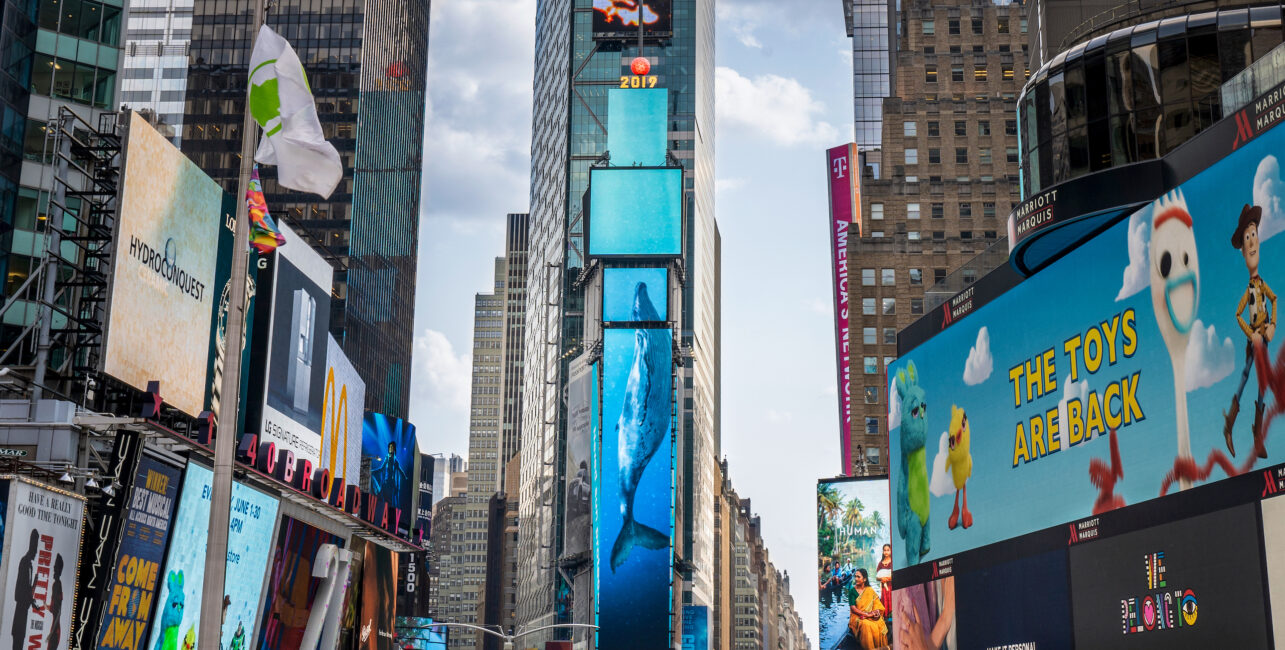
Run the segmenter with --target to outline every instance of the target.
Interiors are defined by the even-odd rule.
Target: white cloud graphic
[[[970,350],[964,370],[963,377],[965,384],[972,386],[983,382],[991,376],[993,368],[993,360],[990,348],[989,336],[987,327],[981,327],[978,333],[976,344]]]
[[[1205,327],[1201,320],[1197,319],[1194,324],[1186,352],[1186,392],[1211,386],[1231,374],[1235,367],[1235,347],[1230,337],[1225,337],[1220,341],[1213,325]]]
[[[1258,164],[1253,185],[1253,203],[1262,208],[1262,216],[1259,228],[1260,241],[1264,241],[1285,229],[1285,181],[1282,181],[1280,165],[1275,156],[1268,155]]]
[[[888,421],[888,427],[890,431],[898,427],[901,422],[901,402],[899,394],[896,389],[896,380],[894,376],[890,382],[887,393],[889,406]]]
[[[933,495],[938,497],[951,495],[956,491],[953,478],[947,474],[946,461],[949,450],[949,432],[943,432],[940,438],[938,452],[934,458],[930,483],[930,491]]]
[[[1062,438],[1063,434],[1069,435],[1069,419],[1067,415],[1067,404],[1072,399],[1080,399],[1082,406],[1086,402],[1089,390],[1088,382],[1087,379],[1079,381],[1068,381],[1063,388],[1063,394],[1058,404],[1059,429],[1055,437],[1062,440],[1061,448],[1065,449],[1069,447],[1069,438]]]
[[[825,106],[814,98],[810,90],[794,79],[771,74],[758,75],[751,78],[743,76],[734,69],[720,66],[715,71],[717,129],[729,128],[741,135],[754,138],[765,138],[783,146],[830,146],[841,138],[839,130],[828,122],[817,120],[816,114],[824,112]]]
[[[1129,262],[1123,273],[1122,287],[1114,300],[1120,301],[1134,295],[1149,286],[1148,249],[1150,226],[1150,209],[1142,209],[1130,216],[1128,227],[1128,246]]]

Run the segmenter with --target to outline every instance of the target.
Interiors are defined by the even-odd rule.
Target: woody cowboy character
[[[1240,381],[1229,410],[1224,413],[1225,421],[1224,434],[1228,450],[1235,456],[1232,432],[1239,409],[1239,400],[1249,376],[1254,359],[1254,348],[1256,344],[1266,345],[1274,337],[1276,322],[1276,296],[1259,275],[1259,243],[1258,229],[1261,219],[1262,207],[1245,205],[1240,215],[1237,227],[1231,238],[1232,246],[1241,251],[1250,276],[1248,286],[1238,305],[1236,315],[1240,327],[1248,339],[1244,367]],[[1252,432],[1256,442],[1262,439],[1262,423],[1265,405],[1263,398],[1266,387],[1260,383],[1255,408],[1255,415]],[[1258,457],[1267,458],[1265,447],[1257,444]]]

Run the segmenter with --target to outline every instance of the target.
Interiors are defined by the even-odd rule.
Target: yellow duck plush
[[[968,420],[964,410],[952,404],[951,420],[948,432],[949,446],[946,461],[947,469],[951,474],[957,491],[953,510],[948,521],[948,528],[954,530],[960,523],[966,529],[972,525],[973,519],[967,503],[966,483],[972,473],[972,461],[970,450]],[[963,506],[961,512],[960,503],[961,493],[963,498]]]

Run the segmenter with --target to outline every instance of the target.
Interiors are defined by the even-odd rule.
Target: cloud
[[[900,426],[901,419],[901,403],[899,394],[896,389],[895,384],[896,380],[894,376],[889,385],[887,394],[889,406],[888,421],[888,427],[889,431]]]
[[[740,189],[746,185],[746,180],[743,178],[715,178],[715,190],[716,194],[732,191]]]
[[[1120,301],[1132,296],[1148,286],[1150,279],[1148,264],[1148,246],[1150,227],[1150,210],[1142,209],[1130,216],[1128,227],[1128,246],[1129,262],[1123,273],[1122,287],[1114,300]]]
[[[1205,327],[1201,320],[1197,319],[1194,324],[1186,351],[1186,391],[1191,392],[1198,389],[1211,386],[1231,374],[1235,366],[1235,347],[1230,337],[1226,337],[1220,342],[1214,326]]]
[[[471,385],[471,357],[469,353],[456,354],[451,343],[442,332],[425,328],[414,339],[414,359],[412,384],[415,401],[423,400],[439,412],[449,412],[455,415],[468,415]]]
[[[1081,403],[1085,405],[1089,391],[1088,381],[1086,379],[1079,381],[1069,381],[1064,385],[1062,397],[1058,404],[1058,414],[1059,430],[1054,437],[1060,439],[1064,431],[1068,433],[1070,420],[1067,414],[1067,404],[1072,399],[1079,399]],[[1064,439],[1061,448],[1065,449],[1069,447],[1069,443]]]
[[[938,497],[951,495],[956,491],[953,479],[948,474],[946,467],[946,461],[949,450],[949,432],[943,432],[940,437],[938,451],[933,461],[932,472],[930,483],[930,491],[933,495]]]
[[[765,138],[779,145],[790,146],[802,145],[815,146],[833,145],[840,137],[839,132],[833,125],[816,119],[817,114],[824,112],[825,106],[814,98],[809,90],[796,80],[772,74],[757,75],[749,79],[731,68],[719,66],[715,70],[717,128],[720,132],[725,128],[749,137]]]
[[[1258,164],[1253,185],[1253,202],[1262,208],[1262,216],[1259,228],[1260,241],[1264,241],[1285,229],[1285,182],[1282,181],[1280,165],[1275,156],[1268,155]]]
[[[740,44],[748,48],[762,50],[763,46],[753,32],[761,25],[765,15],[766,7],[756,6],[735,6],[720,2],[715,8],[717,21],[720,28],[727,28]]]
[[[970,350],[966,363],[963,375],[963,379],[966,384],[971,386],[980,384],[991,376],[993,369],[993,359],[990,349],[988,327],[981,327],[978,333],[976,343]]]

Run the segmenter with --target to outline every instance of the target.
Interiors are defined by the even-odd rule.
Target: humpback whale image
[[[613,572],[624,563],[635,545],[651,550],[665,548],[669,543],[669,535],[635,520],[633,511],[636,491],[645,470],[661,445],[670,435],[672,370],[669,331],[661,329],[634,330],[634,356],[627,380],[621,413],[617,425],[618,442],[619,482],[621,500],[622,526],[613,546],[610,560]],[[649,297],[646,284],[641,282],[636,285],[632,318],[636,321],[662,321]]]

